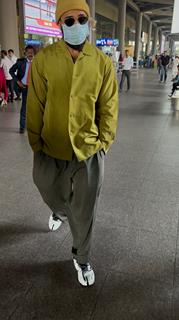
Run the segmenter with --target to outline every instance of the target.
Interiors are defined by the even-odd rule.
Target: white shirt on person
[[[133,58],[130,56],[126,57],[125,57],[123,61],[123,70],[129,71],[130,70],[133,68],[133,63],[134,65]]]
[[[14,54],[12,57],[9,57],[10,61],[14,64],[13,65],[17,62],[17,58]]]
[[[6,56],[3,58],[2,57],[1,63],[1,67],[3,68],[6,80],[12,80],[12,78],[9,72],[9,71],[13,64],[11,60]]]

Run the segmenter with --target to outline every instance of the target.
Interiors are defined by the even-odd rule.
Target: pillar
[[[119,50],[122,55],[124,55],[125,45],[125,37],[126,19],[126,10],[127,0],[119,0],[118,13],[118,21],[117,32],[119,40]]]
[[[135,48],[134,55],[136,59],[136,61],[138,61],[140,53],[141,40],[142,24],[143,13],[139,12],[137,14],[136,29],[135,44]]]
[[[159,27],[155,26],[154,33],[154,38],[153,43],[152,54],[155,55],[158,53],[157,47],[158,39],[158,28]]]
[[[0,0],[0,43],[1,49],[3,49],[7,50],[11,48],[15,51],[15,55],[19,57],[19,45],[18,26],[17,11],[16,4],[16,0]]]
[[[148,39],[147,43],[146,54],[147,56],[150,55],[151,51],[150,42],[151,44],[152,27],[152,22],[149,22],[148,27]]]
[[[161,30],[160,29],[159,36],[159,52],[160,54],[163,53],[163,42],[162,44],[163,40],[163,35]]]
[[[20,56],[24,56],[24,49],[25,45],[24,40],[24,32],[25,28],[24,23],[24,5],[22,0],[17,0],[18,9],[19,23],[19,46]]]
[[[172,38],[171,40],[171,56],[174,56],[175,54],[175,42]]]
[[[117,24],[113,23],[112,36],[113,39],[117,38],[116,37],[116,25]]]
[[[91,26],[90,35],[90,42],[94,45],[96,45],[96,27],[95,23],[96,7],[96,0],[89,0],[87,1],[90,8],[91,18],[92,16],[93,21]]]
[[[173,43],[172,50],[174,56],[176,53],[176,45],[174,39],[172,42]]]

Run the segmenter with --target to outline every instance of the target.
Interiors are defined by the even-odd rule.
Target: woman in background
[[[3,68],[0,67],[0,107],[7,104],[8,96],[8,89],[7,91],[6,81],[4,73]],[[3,93],[3,97],[2,95]]]

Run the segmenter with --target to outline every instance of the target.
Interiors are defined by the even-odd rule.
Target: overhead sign
[[[115,47],[119,46],[119,41],[118,39],[104,38],[100,38],[102,39],[97,39],[96,42],[96,46],[117,46]]]
[[[172,34],[176,34],[178,33],[179,35],[179,20],[178,16],[179,12],[179,0],[175,0],[174,5],[173,17],[172,28]]]
[[[63,35],[62,34],[60,30],[55,21],[55,16],[56,4],[57,0],[24,0],[24,6],[25,28],[25,32],[28,33],[32,34],[36,34],[53,37],[60,37]]]
[[[42,45],[42,41],[41,40],[31,39],[25,39],[25,43],[27,47],[27,45],[37,46],[41,46]]]

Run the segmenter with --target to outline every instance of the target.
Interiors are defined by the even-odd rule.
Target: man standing
[[[10,72],[10,73],[12,77],[16,82],[22,93],[22,102],[20,114],[20,124],[19,133],[22,134],[25,132],[26,120],[26,104],[28,89],[29,82],[30,78],[30,74],[32,62],[34,55],[34,48],[30,45],[28,45],[25,49],[25,58],[18,59],[16,63],[11,67]]]
[[[170,57],[166,54],[166,50],[161,56],[161,63],[160,78],[160,82],[164,82],[162,81],[166,82],[167,78],[167,69],[170,62]]]
[[[129,57],[129,52],[127,49],[125,52],[125,57],[123,63],[123,67],[121,80],[120,85],[120,89],[122,92],[124,82],[125,80],[126,77],[127,79],[127,91],[130,90],[130,79],[131,71],[133,67],[133,59],[130,55]]]
[[[63,33],[63,39],[59,42],[47,47],[38,53],[33,62],[32,66],[31,79],[28,96],[27,111],[27,127],[30,144],[34,153],[33,179],[44,200],[54,214],[51,219],[58,219],[60,213],[67,216],[73,238],[72,252],[74,265],[77,271],[80,284],[84,286],[93,285],[95,281],[95,274],[89,263],[89,256],[91,244],[92,231],[94,223],[97,203],[103,178],[104,156],[113,142],[116,134],[118,111],[118,94],[116,76],[111,60],[99,50],[91,45],[87,40],[89,33],[89,19],[90,15],[89,8],[85,0],[57,0],[56,20]]]
[[[7,52],[6,50],[2,50],[1,53],[1,59],[2,57],[1,63],[1,67],[3,68],[6,81],[7,87],[9,91],[10,95],[10,100],[8,97],[8,103],[9,101],[13,102],[14,95],[13,84],[13,80],[11,75],[10,74],[10,68],[12,67],[12,63],[10,59],[8,57]]]

